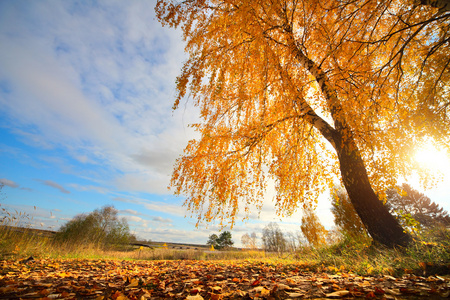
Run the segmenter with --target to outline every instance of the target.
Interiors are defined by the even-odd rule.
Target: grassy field
[[[450,234],[448,229],[438,229],[428,238],[429,242],[417,241],[406,249],[388,249],[350,240],[340,242],[336,244],[317,248],[303,247],[294,252],[278,254],[261,251],[238,250],[220,251],[211,252],[204,248],[178,249],[162,247],[151,248],[127,245],[106,249],[97,245],[86,244],[82,245],[62,244],[54,243],[51,232],[23,228],[19,231],[13,227],[0,226],[0,260],[22,260],[30,257],[48,259],[98,259],[133,260],[204,260],[208,261],[221,260],[255,260],[264,262],[302,265],[304,269],[317,272],[338,273],[343,271],[363,275],[386,274],[396,276],[400,276],[404,274],[431,275],[438,274],[442,275],[450,274]]]

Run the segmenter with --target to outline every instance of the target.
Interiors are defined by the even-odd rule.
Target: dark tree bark
[[[347,142],[340,145],[344,146],[337,149],[340,165],[340,169],[343,182],[352,203],[355,209],[369,233],[376,242],[383,244],[389,247],[402,246],[407,246],[412,240],[409,234],[405,232],[394,216],[390,214],[388,210],[378,198],[374,192],[370,184],[365,166],[361,157],[358,149],[354,143],[349,143],[347,138]]]

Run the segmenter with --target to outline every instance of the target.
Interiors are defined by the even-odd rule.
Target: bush
[[[106,206],[101,209],[90,213],[88,215],[82,214],[76,216],[70,221],[60,228],[55,237],[55,241],[76,245],[81,245],[94,244],[102,248],[112,246],[127,244],[136,238],[129,232],[129,227],[125,219],[119,219],[117,215],[118,211],[112,206]]]

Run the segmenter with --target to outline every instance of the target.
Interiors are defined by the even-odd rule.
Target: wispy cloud
[[[138,215],[142,214],[134,210],[128,209],[124,209],[126,210],[120,210],[119,212],[123,214]]]
[[[172,223],[172,220],[168,218],[164,218],[157,216],[158,217],[154,217],[153,216],[152,221],[162,223]]]
[[[0,184],[2,184],[6,186],[8,186],[12,188],[18,188],[19,186],[18,184],[11,180],[5,178],[1,178],[0,180]]]
[[[61,193],[70,194],[70,192],[61,185],[55,182],[50,180],[46,180],[36,179],[36,181],[40,182],[45,185],[56,189],[60,191]]]
[[[68,185],[72,186],[71,187],[79,191],[94,191],[101,194],[106,194],[110,191],[107,188],[99,186],[89,185],[83,185],[72,183]]]
[[[2,178],[1,180],[0,178],[0,184],[13,188],[19,188],[19,189],[31,192],[32,190],[31,188],[23,187],[19,187],[21,186],[17,183],[13,181],[6,178]]]

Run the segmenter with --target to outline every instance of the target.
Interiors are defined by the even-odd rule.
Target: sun
[[[450,175],[450,158],[448,154],[444,150],[440,150],[435,147],[432,143],[427,143],[419,148],[416,152],[414,157],[416,161],[420,167],[425,168],[434,173],[441,173],[445,175]]]

